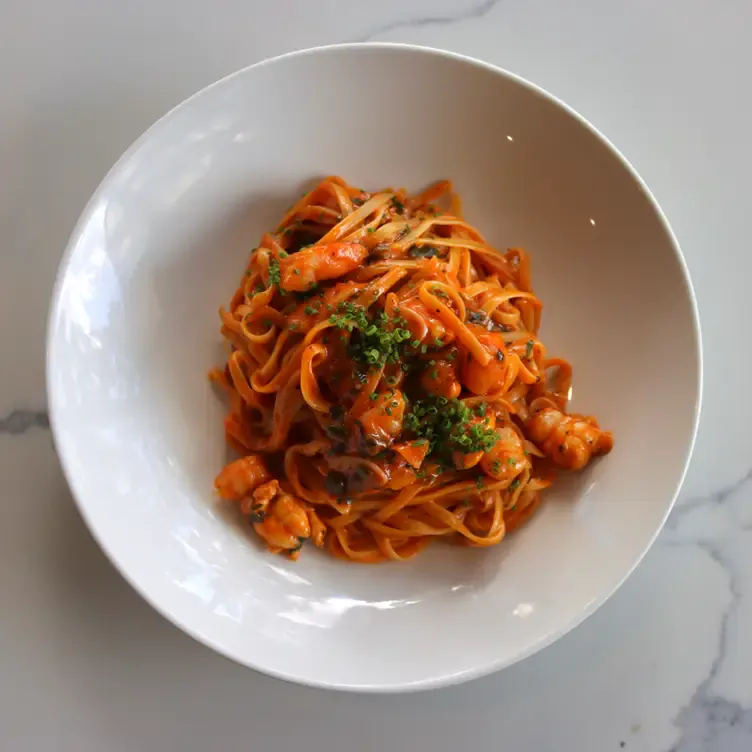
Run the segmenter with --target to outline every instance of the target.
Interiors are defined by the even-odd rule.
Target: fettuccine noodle
[[[579,470],[593,457],[611,451],[613,440],[592,417],[566,413],[573,371],[565,360],[549,357],[538,335],[542,305],[532,291],[528,256],[518,247],[499,253],[461,216],[460,201],[445,180],[415,196],[389,189],[370,194],[330,176],[288,209],[276,231],[264,234],[228,307],[220,309],[221,331],[229,346],[227,364],[209,375],[230,397],[225,427],[228,442],[241,456],[224,468],[215,481],[220,497],[236,502],[270,550],[296,559],[307,540],[341,558],[362,562],[409,559],[437,538],[477,547],[494,546],[529,519],[539,506],[541,491],[552,484],[555,469]]]

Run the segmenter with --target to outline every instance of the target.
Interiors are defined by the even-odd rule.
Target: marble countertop
[[[747,395],[752,311],[748,176],[752,173],[752,104],[749,97],[751,3],[747,0],[445,0],[382,1],[212,0],[6,1],[0,10],[0,370],[0,603],[0,725],[3,750],[98,752],[233,749],[286,752],[293,750],[500,750],[602,752],[749,752],[752,748],[752,478]],[[410,696],[354,696],[300,688],[253,673],[216,656],[171,626],[142,602],[105,560],[75,511],[55,457],[46,419],[43,359],[46,311],[55,270],[78,213],[102,176],[128,144],[169,107],[212,80],[267,56],[318,44],[372,39],[421,43],[480,57],[530,79],[571,104],[612,139],[647,181],[671,222],[686,255],[699,300],[705,355],[704,407],[696,451],[680,501],[653,550],[619,592],[581,627],[534,657],[491,677],[458,687]],[[661,421],[661,394],[655,394],[655,421]]]

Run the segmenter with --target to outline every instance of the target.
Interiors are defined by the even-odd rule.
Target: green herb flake
[[[270,285],[276,285],[282,291],[281,283],[281,279],[279,263],[277,259],[271,259],[269,266],[269,279]]]
[[[294,553],[300,551],[304,543],[304,542],[308,539],[303,537],[299,537],[297,546],[291,549],[287,549],[289,553]]]
[[[433,258],[439,256],[439,252],[436,248],[429,246],[417,246],[417,245],[410,248],[409,255],[412,258]]]
[[[478,423],[474,411],[461,400],[442,397],[430,397],[412,402],[403,422],[403,429],[417,439],[426,439],[430,445],[428,453],[435,459],[449,466],[453,465],[452,456],[455,452],[467,453],[487,452],[495,445],[499,438],[496,431]]]

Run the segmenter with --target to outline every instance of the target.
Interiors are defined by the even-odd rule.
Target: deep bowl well
[[[164,117],[134,144],[105,178],[81,216],[61,265],[50,314],[47,385],[56,444],[73,493],[92,534],[130,583],[161,613],[197,639],[241,663],[289,680],[342,689],[379,690],[417,689],[460,681],[512,664],[560,637],[606,600],[636,565],[660,529],[680,486],[692,447],[699,412],[701,364],[697,313],[685,265],[666,220],[641,180],[613,147],[577,114],[536,87],[489,65],[443,52],[397,45],[346,45],[294,53],[247,68],[196,94]],[[266,553],[213,499],[213,479],[227,458],[222,423],[225,407],[210,387],[205,373],[223,358],[216,311],[233,292],[250,250],[304,188],[332,173],[372,191],[388,185],[417,189],[438,178],[451,178],[462,196],[467,217],[498,247],[523,246],[531,253],[534,288],[544,304],[542,338],[550,352],[569,358],[574,366],[573,409],[593,414],[615,434],[615,450],[581,474],[558,484],[533,522],[492,550],[465,549],[437,544],[409,563],[368,566],[343,563],[311,550],[296,563]]]

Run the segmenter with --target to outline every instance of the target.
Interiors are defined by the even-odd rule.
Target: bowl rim
[[[434,689],[458,684],[492,674],[540,652],[576,628],[611,598],[640,564],[662,530],[683,486],[695,447],[701,413],[703,389],[703,348],[698,303],[685,258],[666,216],[647,185],[630,162],[608,138],[576,110],[540,86],[504,68],[470,56],[434,47],[407,43],[379,42],[347,42],[304,48],[264,59],[235,71],[203,87],[171,108],[143,132],[123,153],[100,181],[76,222],[58,266],[48,313],[45,342],[45,371],[49,421],[54,445],[66,482],[86,527],[108,560],[132,588],[162,617],[201,644],[240,665],[270,676],[296,684],[324,689],[363,693],[399,693]],[[333,52],[364,49],[399,50],[452,60],[506,78],[561,108],[604,145],[626,170],[648,200],[670,242],[681,272],[690,304],[696,355],[697,381],[691,436],[686,448],[684,463],[671,499],[656,530],[629,568],[611,589],[589,603],[587,607],[544,639],[530,646],[513,657],[491,660],[482,666],[447,674],[438,674],[407,684],[369,684],[333,683],[257,665],[235,654],[200,629],[186,623],[152,598],[145,585],[135,580],[110,550],[94,524],[78,491],[77,476],[64,445],[52,378],[56,367],[52,355],[51,343],[59,314],[62,288],[73,255],[92,210],[115,173],[147,142],[155,130],[175,113],[208,91],[252,70],[273,65],[279,61]]]

